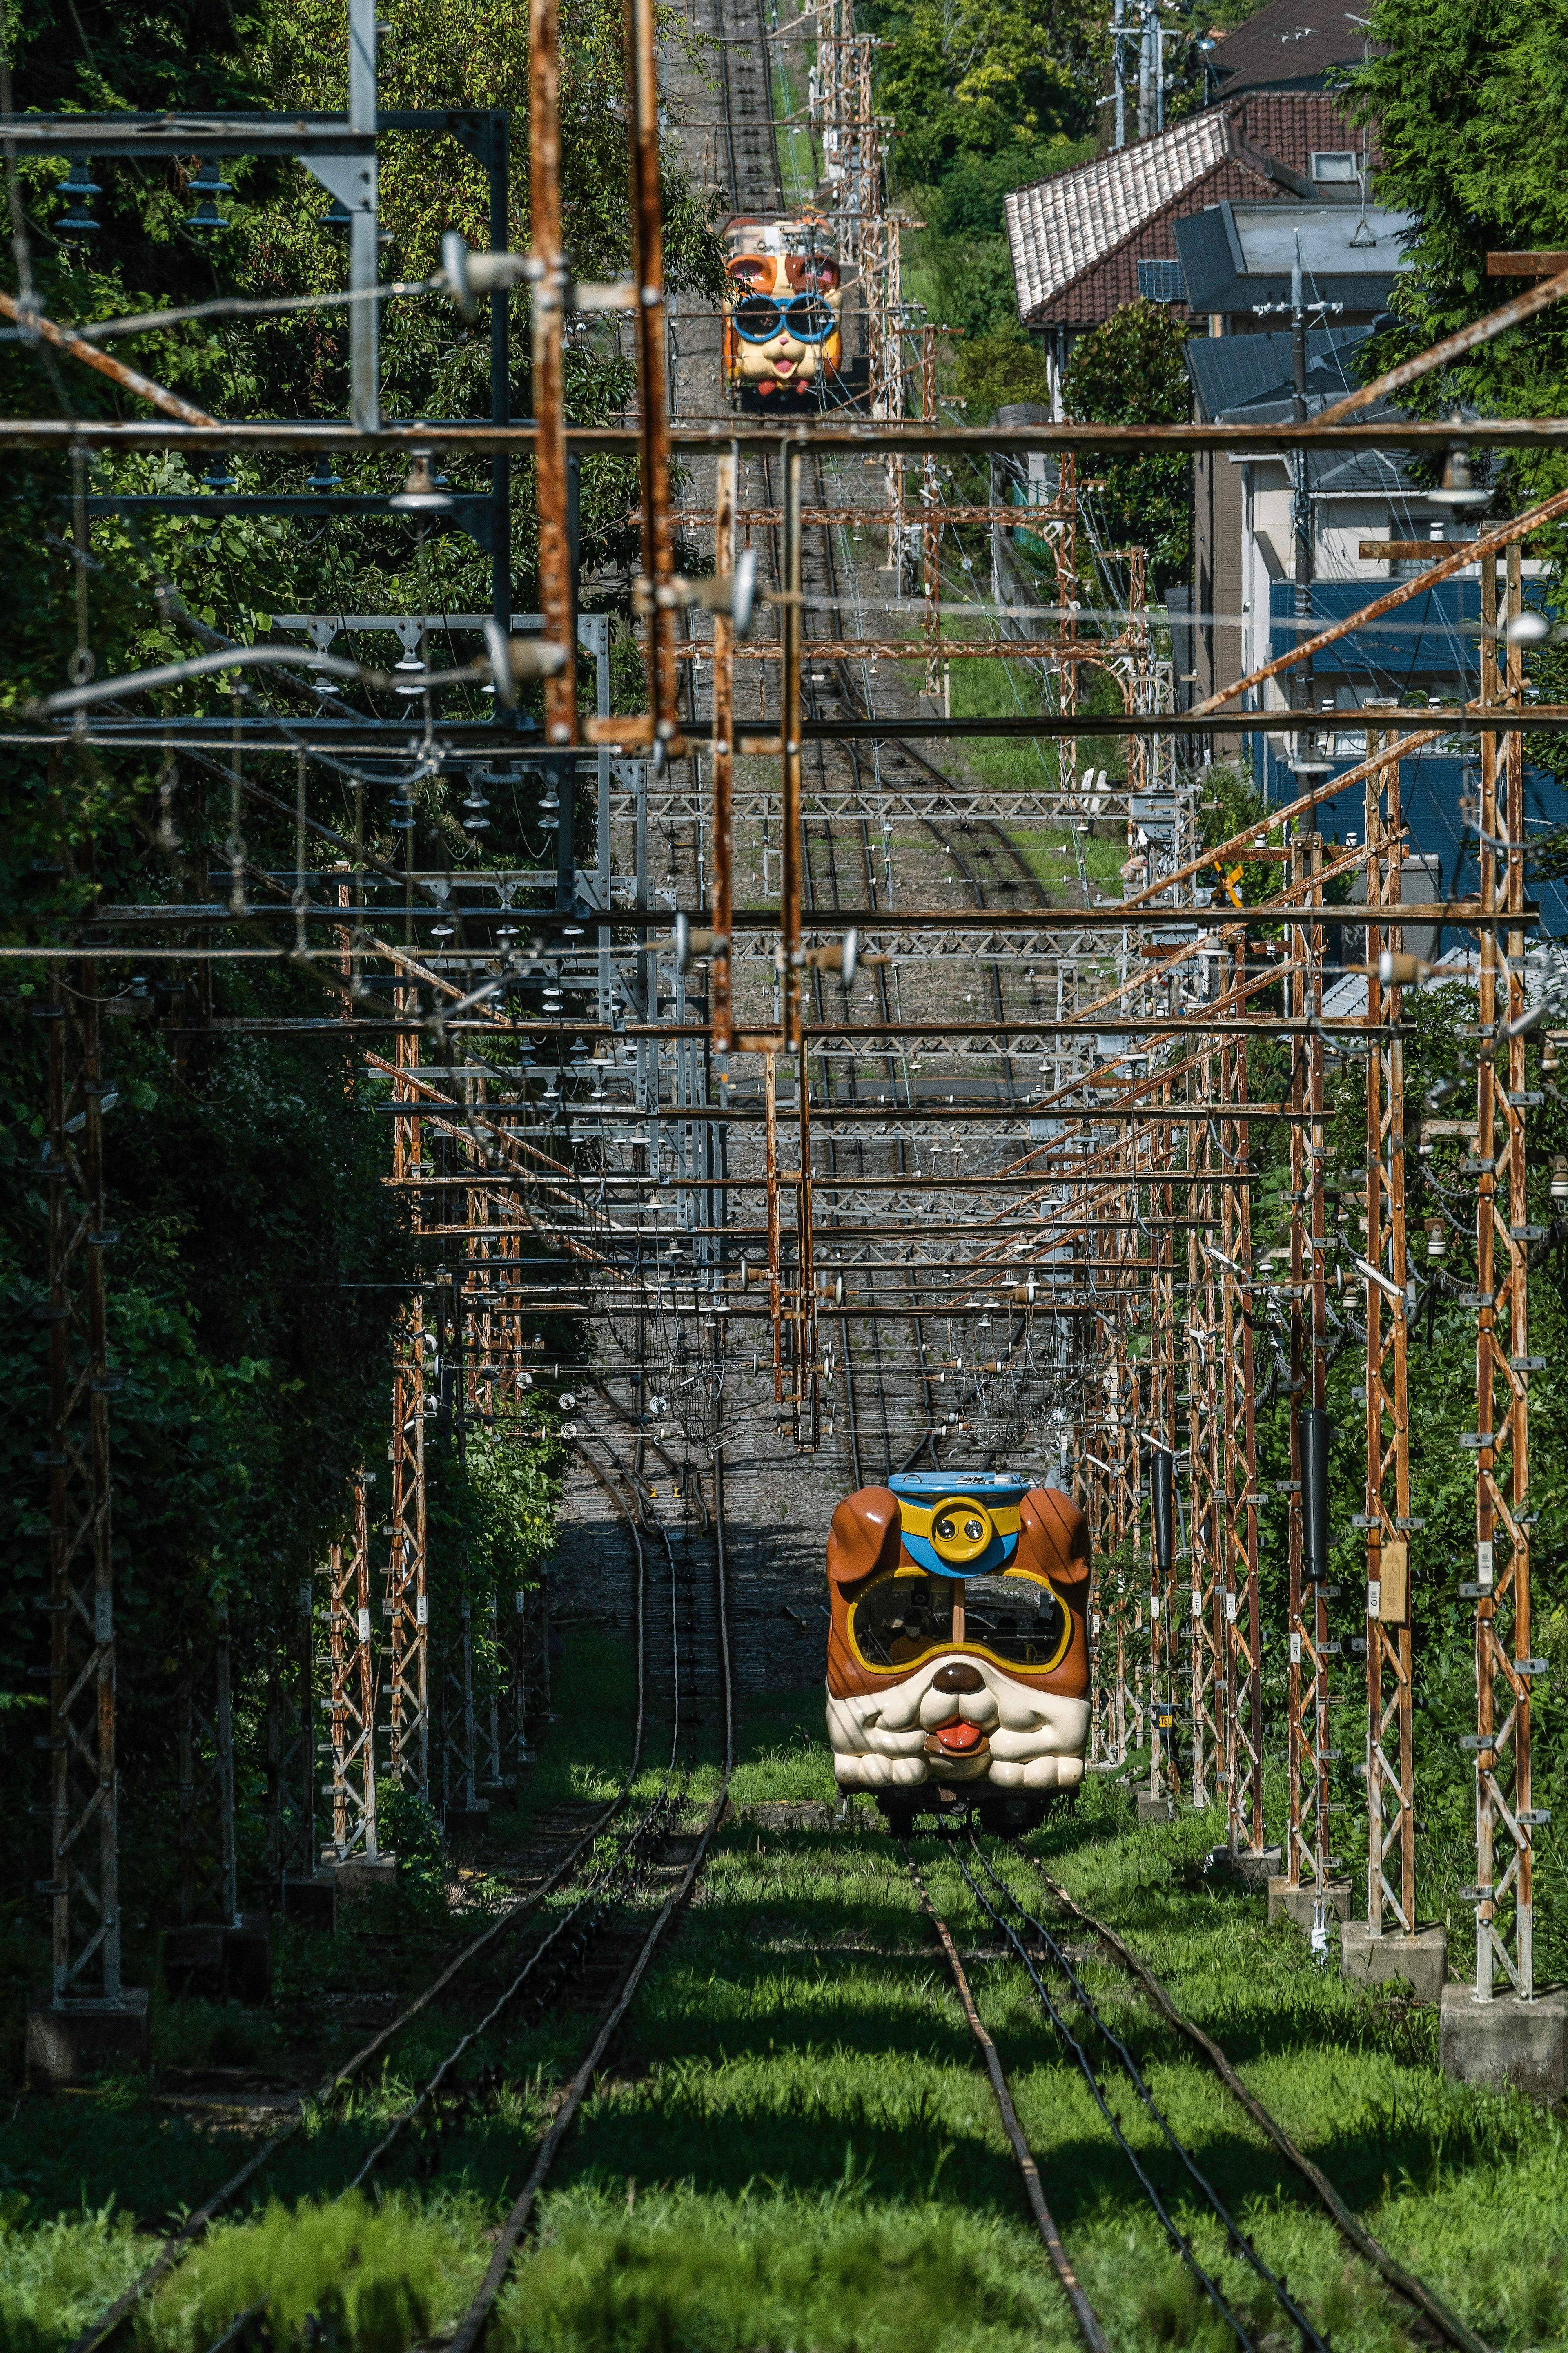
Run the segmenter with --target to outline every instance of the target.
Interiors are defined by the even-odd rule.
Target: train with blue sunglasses
[[[843,359],[842,274],[828,220],[808,210],[785,216],[737,215],[725,224],[726,277],[723,346],[725,375],[732,398],[776,415],[840,402]]]
[[[1037,1825],[1055,1799],[1076,1793],[1081,1782],[1090,1715],[1087,1620],[1091,1551],[1085,1515],[1067,1494],[1006,1472],[905,1472],[848,1496],[836,1509],[828,1537],[827,1727],[839,1788],[869,1790],[894,1830],[907,1831],[917,1815],[974,1805],[987,1828],[1016,1832]]]

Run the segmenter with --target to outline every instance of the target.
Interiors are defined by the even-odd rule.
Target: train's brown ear
[[[1090,1542],[1087,1520],[1070,1497],[1055,1489],[1031,1488],[1020,1502],[1020,1554],[1030,1565],[1048,1575],[1054,1583],[1066,1588],[1087,1581],[1090,1568]]]
[[[827,1546],[827,1569],[834,1581],[845,1584],[860,1580],[877,1567],[895,1566],[900,1553],[900,1512],[897,1497],[887,1487],[869,1487],[859,1490],[840,1503],[833,1515]]]

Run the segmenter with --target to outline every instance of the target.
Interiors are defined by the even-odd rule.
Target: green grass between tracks
[[[510,2353],[737,2353],[755,2348],[823,2348],[823,2353],[1052,2353],[1077,2341],[1039,2244],[942,1961],[892,1845],[864,1815],[855,1832],[748,1819],[747,1809],[831,1796],[817,1694],[807,1690],[751,1704],[728,1823],[693,1907],[668,1947],[568,2147],[504,2306],[496,2340]],[[1095,1787],[1075,1820],[1033,1841],[1079,1897],[1123,1931],[1393,2251],[1507,2353],[1568,2345],[1568,2175],[1561,2121],[1512,2096],[1448,2086],[1436,2072],[1434,2015],[1352,1990],[1312,1963],[1298,1931],[1264,1926],[1262,1901],[1204,1880],[1212,1819],[1136,1830],[1125,1790]],[[395,2353],[455,2314],[487,2257],[486,2234],[520,2187],[557,2084],[587,2035],[582,2014],[501,2032],[471,2063],[499,2069],[507,2085],[416,2138],[384,2170],[381,2208],[336,2195],[396,2103],[456,2039],[458,2011],[420,2019],[352,2105],[299,2136],[272,2168],[268,2207],[221,2226],[140,2325],[142,2353],[199,2353],[231,2314],[271,2295],[281,2344],[316,2314],[327,2346]],[[52,2353],[146,2260],[152,2231],[233,2168],[247,2136],[196,2124],[131,2078],[48,2104],[23,2099],[0,2124],[0,2347]],[[1220,2343],[1016,1964],[979,1957],[971,1971],[1066,2240],[1118,2350]],[[1115,1969],[1083,1962],[1177,2130],[1258,2246],[1344,2353],[1372,2353],[1427,2341],[1311,2205],[1249,2121]],[[314,1939],[275,2011],[212,2017],[204,2004],[163,2011],[158,2040],[191,2054],[245,2046],[265,2068],[335,1993],[427,1970],[438,1940],[426,1925],[414,1958],[389,1937]],[[1100,2066],[1114,2110],[1240,2309],[1268,2329],[1269,2353],[1291,2339],[1182,2194],[1173,2162],[1110,2064]],[[594,1757],[557,1725],[542,1743],[536,1804],[616,1786],[613,1729]],[[948,1852],[920,1846],[930,1888],[965,1947],[994,1947]],[[574,1635],[559,1694],[588,1679],[603,1722],[625,1654]],[[692,1785],[693,1814],[717,1783],[711,1757]]]

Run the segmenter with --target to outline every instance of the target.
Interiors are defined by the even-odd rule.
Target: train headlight
[[[946,1500],[933,1511],[931,1525],[931,1542],[939,1557],[949,1565],[959,1568],[979,1558],[990,1547],[994,1533],[990,1514],[983,1505],[965,1496]]]

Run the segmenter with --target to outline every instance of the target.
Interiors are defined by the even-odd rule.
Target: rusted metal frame
[[[147,402],[184,425],[198,427],[214,427],[218,421],[149,378],[121,363],[107,353],[34,310],[28,314],[28,328],[44,341],[110,379],[121,388]],[[0,290],[0,315],[16,322],[21,317],[16,299]]]
[[[773,1372],[775,1405],[783,1401],[783,1282],[776,1079],[776,1056],[769,1055],[764,1061],[764,1160],[768,1260],[769,1309],[773,1347]]]
[[[1478,1178],[1477,1287],[1479,1298],[1476,1360],[1478,1453],[1476,1487],[1477,1597],[1476,1654],[1479,1750],[1477,1761],[1477,1886],[1483,1892],[1477,1905],[1476,1999],[1490,2000],[1493,1990],[1496,1905],[1493,1900],[1495,1825],[1493,1787],[1485,1767],[1493,1760],[1495,1695],[1494,1493],[1490,1478],[1495,1390],[1493,1333],[1498,1282],[1494,1261],[1496,1115],[1495,1071],[1489,1049],[1495,1044],[1497,1012],[1496,938],[1484,928],[1479,942],[1477,1145]],[[1489,730],[1481,741],[1479,903],[1489,912],[1498,904],[1495,842],[1499,838],[1496,782],[1496,736]],[[1489,558],[1480,566],[1480,610],[1483,631],[1495,627],[1497,608],[1496,565]],[[1495,638],[1482,634],[1479,679],[1483,693],[1496,685]]]
[[[1204,851],[1140,892],[1129,895],[1119,913],[1145,908],[1180,883],[1191,880],[1225,859],[1248,854],[1258,827],[1254,820],[1242,831]],[[1373,755],[1268,813],[1267,823],[1268,831],[1282,828],[1288,835],[1291,825],[1312,814],[1320,805],[1356,784],[1363,784],[1376,772],[1381,755]],[[1405,737],[1394,748],[1400,757],[1409,757],[1441,739],[1443,730],[1432,729]],[[1279,896],[1281,904],[1290,894],[1285,890]]]
[[[571,746],[577,741],[576,676],[577,654],[568,525],[568,482],[563,352],[564,301],[569,271],[562,246],[558,0],[529,0],[529,193],[532,257],[540,270],[531,285],[532,402],[536,428],[534,446],[538,594],[545,638],[563,651],[563,667],[544,681],[545,734],[551,745]],[[490,300],[504,302],[508,295],[499,290]]]
[[[1258,454],[1299,448],[1445,450],[1457,438],[1486,448],[1547,449],[1568,446],[1568,423],[1549,417],[1426,421],[1404,418],[1334,427],[1195,423],[1162,427],[1064,421],[1028,427],[961,427],[942,423],[928,434],[921,419],[908,419],[909,429],[869,435],[863,421],[844,427],[824,423],[812,427],[815,447],[859,459],[893,450],[918,455],[928,447],[949,456],[1037,450],[1076,454],[1087,448],[1139,457],[1200,450]],[[151,420],[124,421],[10,417],[0,419],[0,448],[43,449],[192,450],[398,453],[438,440],[445,453],[512,448],[525,453],[536,438],[533,422],[414,422],[360,430],[349,419],[253,424],[221,418],[215,427],[181,428]],[[721,423],[683,425],[669,432],[672,451],[711,455],[715,440],[739,438],[747,455],[777,448],[777,427],[763,422],[739,432],[730,417]],[[573,426],[568,446],[578,454],[627,456],[637,447],[635,427]]]
[[[1389,1307],[1379,1284],[1366,1285],[1366,1461],[1368,1934],[1379,1938],[1392,1924],[1410,1935],[1415,1926],[1412,1702],[1408,1521],[1410,1514],[1407,1371],[1407,1303]],[[1403,851],[1398,761],[1393,758],[1368,777],[1365,795],[1368,922],[1367,938],[1366,1260],[1406,1295],[1407,1273],[1405,1192],[1402,1042],[1379,1031],[1401,1018],[1402,989],[1379,976],[1382,954],[1401,954],[1404,935],[1398,922],[1378,923],[1377,911],[1396,905],[1401,896]],[[1369,732],[1369,751],[1394,740]],[[1389,1877],[1389,1855],[1397,1847],[1394,1885]],[[1394,1608],[1396,1583],[1405,1598]]]
[[[820,1378],[813,1246],[812,1145],[807,1059],[803,1046],[799,1053],[796,1092],[798,1127],[799,1175],[795,1188],[796,1234],[796,1283],[794,1327],[795,1337],[795,1377],[794,1385],[794,1433],[795,1445],[816,1451],[820,1433]]]
[[[1448,578],[1472,563],[1481,564],[1483,575],[1490,559],[1568,511],[1567,489],[1541,502],[1520,516],[1473,541],[1456,543],[1450,553],[1419,575],[1399,583],[1354,614],[1348,615],[1193,707],[1188,716],[1195,719],[1212,713],[1270,679],[1310,662],[1317,653]],[[1487,670],[1483,664],[1481,702],[1488,702]]]
[[[710,857],[711,864],[711,926],[723,946],[714,955],[710,971],[710,1014],[714,1051],[727,1053],[733,1044],[731,938],[732,924],[732,778],[734,706],[734,631],[730,615],[716,609],[712,620],[712,702]],[[714,529],[715,575],[721,579],[733,576],[739,466],[738,446],[732,445],[716,459]]]
[[[331,1852],[339,1862],[362,1852],[369,1862],[377,1858],[374,1681],[370,1600],[367,1476],[363,1471],[353,1476],[351,1534],[331,1546],[329,1559],[330,1734],[331,1777],[329,1793],[332,1808]]]
[[[1313,1409],[1327,1410],[1327,1245],[1324,1171],[1326,1146],[1323,1058],[1321,1037],[1314,1029],[1307,1059],[1309,1126],[1304,1179],[1311,1193],[1309,1207],[1310,1326],[1309,1393]],[[1330,1714],[1328,1597],[1326,1580],[1312,1581],[1312,1633],[1304,1647],[1310,1658],[1310,1726],[1306,1751],[1310,1772],[1311,1859],[1315,1879],[1321,1886],[1330,1874],[1329,1833],[1329,1752],[1331,1743]],[[1323,929],[1310,928],[1306,1003],[1314,1016],[1321,1018]],[[1313,904],[1321,902],[1325,864],[1321,834],[1315,831],[1307,840],[1307,862]]]
[[[1258,1491],[1256,1422],[1255,1335],[1253,1323],[1251,1189],[1244,1176],[1237,1187],[1234,1259],[1249,1271],[1239,1291],[1243,1413],[1243,1456],[1247,1486],[1244,1556],[1246,1581],[1247,1817],[1250,1826],[1249,1851],[1257,1854],[1265,1847],[1262,1769],[1263,1733],[1260,1604],[1258,1586]],[[1247,1040],[1233,1041],[1237,1079],[1237,1102],[1244,1106],[1247,1098]],[[1234,1127],[1238,1168],[1246,1172],[1250,1166],[1249,1124],[1243,1118]]]
[[[1128,1476],[1127,1457],[1130,1432],[1135,1426],[1135,1393],[1127,1359],[1125,1327],[1118,1303],[1101,1309],[1099,1321],[1101,1437],[1095,1450],[1102,1461],[1100,1500],[1103,1517],[1093,1537],[1115,1564],[1118,1635],[1116,1709],[1121,1755],[1142,1743],[1143,1725],[1142,1683],[1144,1626],[1141,1581],[1135,1560],[1137,1531],[1136,1478]],[[1114,1271],[1118,1252],[1108,1262]]]
[[[1140,1438],[1144,1403],[1144,1375],[1141,1365],[1131,1357],[1130,1345],[1137,1276],[1128,1268],[1119,1283],[1122,1301],[1118,1322],[1118,1347],[1126,1395],[1121,1413],[1118,1461],[1127,1538],[1126,1550],[1134,1588],[1134,1624],[1140,1635],[1136,1650],[1133,1695],[1140,1746],[1152,1735],[1156,1711],[1155,1615],[1152,1608],[1152,1581],[1136,1564],[1144,1536],[1144,1517],[1149,1500],[1145,1482],[1141,1475]],[[1118,1236],[1118,1253],[1124,1266],[1137,1255],[1130,1233]],[[1149,1509],[1149,1554],[1152,1558],[1152,1514]]]
[[[1481,1299],[1477,1342],[1477,1887],[1476,2000],[1492,2000],[1498,1966],[1522,2000],[1533,1999],[1530,1680],[1513,1662],[1528,1657],[1530,1629],[1529,1535],[1523,1520],[1528,1493],[1528,1375],[1511,1361],[1528,1353],[1526,1164],[1522,1097],[1525,1068],[1522,1033],[1498,1054],[1505,1025],[1523,1013],[1523,926],[1510,930],[1501,989],[1496,932],[1482,931],[1478,1050],[1478,1292]],[[1498,739],[1489,732],[1481,738],[1481,906],[1506,911],[1523,905],[1523,855],[1510,847],[1523,839],[1522,741],[1507,737],[1500,796]],[[1498,602],[1496,567],[1489,560],[1481,568],[1482,631],[1496,630]],[[1482,634],[1482,689],[1497,685],[1497,638]],[[1521,567],[1510,563],[1506,604],[1517,610],[1521,587]],[[1510,692],[1522,696],[1521,662],[1510,662]],[[1510,1457],[1507,1486],[1501,1475],[1504,1451]],[[1507,1544],[1508,1558],[1498,1565],[1499,1545]]]
[[[1510,1559],[1499,1583],[1501,1598],[1512,1599],[1511,1641],[1500,1652],[1503,1677],[1512,1698],[1514,1769],[1511,1790],[1518,1851],[1515,1914],[1516,1988],[1523,2000],[1533,2000],[1533,1851],[1531,1679],[1517,1672],[1513,1662],[1529,1656],[1531,1644],[1531,1535],[1526,1512],[1530,1482],[1528,1377],[1516,1368],[1528,1355],[1528,1253],[1511,1231],[1529,1219],[1525,1123],[1526,1060],[1523,1030],[1510,1035],[1504,1110],[1509,1125],[1510,1191],[1510,1366],[1512,1392],[1512,1508],[1503,1514],[1510,1542]],[[1512,846],[1525,839],[1524,738],[1517,731],[1508,735],[1506,752],[1507,804],[1505,838]],[[1509,930],[1508,1010],[1510,1026],[1523,1017],[1525,934],[1521,926]],[[1510,847],[1503,902],[1510,912],[1523,908],[1526,875],[1523,849]],[[1522,610],[1522,551],[1516,542],[1507,550],[1507,620]],[[1510,644],[1507,658],[1509,702],[1523,706],[1523,648]]]
[[[466,1214],[470,1229],[464,1255],[468,1261],[459,1277],[454,1272],[464,1331],[461,1373],[467,1404],[471,1411],[489,1417],[495,1411],[496,1359],[500,1352],[496,1335],[500,1315],[494,1282],[496,1229],[482,1216],[490,1203],[486,1192],[478,1183],[466,1193]],[[482,1163],[470,1137],[462,1155],[477,1176],[482,1175]],[[486,1082],[468,1080],[462,1082],[470,1094]]]
[[[1223,1274],[1209,1249],[1201,1255],[1202,1308],[1205,1345],[1202,1352],[1205,1437],[1208,1504],[1204,1531],[1205,1596],[1205,1685],[1215,1785],[1223,1793],[1228,1810],[1232,1773],[1229,1671],[1234,1599],[1228,1581],[1231,1574],[1227,1461],[1231,1442],[1228,1410],[1231,1400]],[[1223,1098],[1223,1079],[1216,1067],[1217,1054],[1209,1053],[1199,1074],[1199,1093],[1208,1112],[1200,1132],[1205,1172],[1205,1209],[1208,1235],[1224,1229],[1225,1166],[1219,1148],[1219,1110]]]
[[[1162,1726],[1162,1714],[1173,1714],[1176,1666],[1174,1609],[1174,1542],[1169,1573],[1162,1573],[1158,1550],[1158,1529],[1151,1495],[1150,1592],[1152,1702],[1150,1790],[1152,1798],[1180,1793],[1179,1749],[1174,1725]],[[1173,1480],[1174,1429],[1173,1335],[1170,1312],[1173,1302],[1173,1228],[1156,1224],[1152,1240],[1148,1300],[1150,1322],[1149,1384],[1150,1475],[1152,1491],[1157,1452],[1170,1451]],[[1171,1188],[1159,1187],[1158,1176],[1166,1171],[1172,1149],[1173,1126],[1168,1123],[1152,1132],[1150,1201],[1154,1217],[1170,1212]],[[1171,1084],[1167,1079],[1163,1093],[1168,1103]]]
[[[1225,1598],[1228,1838],[1232,1852],[1262,1851],[1261,1694],[1258,1578],[1258,1504],[1252,1315],[1250,1189],[1244,1178],[1248,1160],[1248,1124],[1238,1113],[1246,1104],[1247,1086],[1244,1040],[1228,1040],[1220,1049],[1224,1106],[1231,1114],[1221,1122],[1221,1227],[1223,1264],[1226,1549]],[[1245,961],[1245,946],[1239,943],[1234,953],[1238,968]]]
[[[939,691],[936,667],[939,649],[941,597],[940,564],[940,500],[935,455],[928,452],[921,462],[921,524],[923,609],[921,629],[925,656],[925,691],[931,695]],[[935,341],[938,329],[928,322],[919,330],[921,342],[921,414],[930,422],[935,414]]]
[[[405,1312],[397,1345],[392,1399],[390,1541],[384,1612],[389,1620],[388,1704],[388,1770],[398,1785],[427,1798],[429,1787],[429,1704],[426,1515],[425,1469],[426,1345],[422,1300],[416,1295]],[[395,1101],[409,1107],[393,1119],[393,1181],[409,1182],[422,1173],[421,1082],[412,1077],[421,1050],[418,1031],[398,1031],[395,1045]],[[418,1011],[416,991],[399,991],[398,1009],[411,1018]],[[413,1227],[419,1230],[419,1195],[413,1197]]]
[[[1025,515],[1032,522],[1051,511],[1042,507],[1025,509],[1010,504],[961,505],[943,501],[942,512],[943,523],[1017,522]],[[807,527],[881,524],[887,521],[888,508],[885,503],[873,506],[803,506],[803,523]],[[747,531],[778,526],[782,521],[782,508],[773,506],[748,506],[735,509],[736,527]],[[682,523],[689,528],[712,526],[717,511],[685,505],[680,509]],[[634,526],[643,520],[640,505],[632,509],[626,520]],[[700,314],[686,310],[680,315],[689,319]]]
[[[1287,1419],[1289,1424],[1287,1665],[1287,1816],[1282,1862],[1288,1885],[1301,1884],[1302,1837],[1302,1726],[1313,1675],[1312,1653],[1304,1634],[1303,1602],[1302,1452],[1298,1408],[1306,1386],[1310,1317],[1302,1315],[1303,1283],[1311,1268],[1310,1219],[1301,1214],[1310,1161],[1304,1127],[1293,1121],[1288,1131],[1290,1184]],[[1287,969],[1285,980],[1287,1007],[1299,1019],[1311,997],[1310,947],[1302,946]],[[1306,1063],[1317,1041],[1310,1031],[1300,1042],[1289,1097],[1294,1110],[1303,1110],[1310,1097]],[[1308,853],[1304,838],[1298,832],[1292,846],[1292,872],[1299,881],[1307,873]]]
[[[637,301],[634,313],[639,404],[638,433],[641,461],[643,574],[647,584],[649,672],[653,741],[673,757],[680,742],[673,546],[669,496],[669,414],[663,268],[655,0],[626,0],[625,23],[631,123],[631,193],[633,266]]]
[[[1188,1298],[1186,1324],[1190,1532],[1192,1796],[1194,1808],[1207,1808],[1218,1785],[1224,1757],[1216,1718],[1215,1673],[1221,1646],[1215,1638],[1216,1594],[1219,1587],[1216,1533],[1219,1482],[1216,1473],[1215,1326],[1212,1262],[1203,1250],[1195,1226],[1188,1233]],[[1187,1146],[1202,1182],[1194,1188],[1194,1216],[1214,1223],[1213,1145],[1206,1124],[1194,1133]],[[1202,1069],[1189,1079],[1189,1089],[1201,1093],[1206,1082]]]
[[[1389,398],[1412,383],[1480,347],[1568,296],[1568,269],[1564,269],[1415,356],[1318,413],[1315,422],[1321,427],[1335,424]]]
[[[1162,1582],[1163,1690],[1174,1715],[1179,1669],[1179,1564],[1183,1547],[1178,1538],[1174,1460],[1177,1450],[1177,1342],[1174,1306],[1175,1229],[1173,1219],[1174,1191],[1167,1182],[1158,1193],[1159,1215],[1171,1221],[1156,1227],[1154,1241],[1155,1266],[1151,1283],[1151,1356],[1157,1369],[1153,1414],[1156,1434],[1170,1452],[1172,1463],[1172,1554],[1168,1571]],[[1165,1770],[1171,1797],[1180,1798],[1183,1786],[1178,1733],[1173,1722],[1166,1746]],[[1168,1124],[1160,1131],[1159,1161],[1167,1176],[1172,1170],[1179,1130]],[[1169,1083],[1163,1094],[1170,1101]]]
[[[801,1087],[805,1083],[802,1040],[803,975],[801,924],[803,883],[801,812],[802,782],[801,710],[803,540],[801,518],[801,484],[805,450],[804,438],[798,434],[787,443],[784,454],[784,603],[780,624],[783,650],[780,731],[782,751],[780,939],[778,947],[782,1035],[784,1050],[801,1055]]]
[[[1226,1801],[1228,1846],[1236,1853],[1244,1840],[1240,1732],[1240,1639],[1239,1607],[1247,1591],[1243,1538],[1236,1522],[1246,1504],[1237,1499],[1237,1484],[1244,1497],[1249,1489],[1239,1426],[1242,1399],[1239,1361],[1240,1323],[1237,1277],[1226,1261],[1234,1259],[1235,1187],[1226,1137],[1229,1121],[1220,1121],[1219,1234],[1222,1257],[1218,1284],[1221,1318],[1219,1339],[1223,1477],[1221,1518],[1223,1618],[1219,1633],[1222,1647],[1224,1703],[1224,1779]],[[1217,1053],[1221,1111],[1231,1102],[1234,1081],[1232,1041],[1223,1040]]]
[[[48,1105],[43,1160],[48,1194],[50,1664],[49,1679],[51,1978],[54,2005],[86,1997],[117,2003],[121,1997],[115,1694],[116,1671],[106,1308],[101,1069],[98,967],[90,957],[60,970],[48,1002]]]

